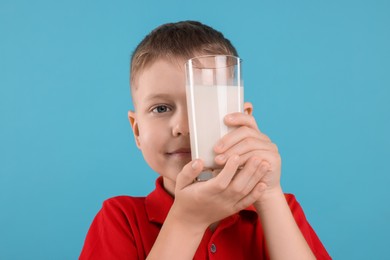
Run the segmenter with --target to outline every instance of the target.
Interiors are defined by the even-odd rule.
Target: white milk
[[[243,86],[212,86],[196,85],[192,88],[187,86],[187,98],[190,132],[192,160],[200,158],[204,161],[205,168],[209,168],[214,169],[220,167],[215,164],[214,159],[216,155],[213,151],[213,147],[219,139],[227,133],[230,129],[225,124],[223,120],[227,114],[235,112],[243,112]]]

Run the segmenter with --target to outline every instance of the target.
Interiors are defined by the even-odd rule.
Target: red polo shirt
[[[133,259],[146,259],[157,237],[163,223],[173,203],[173,198],[163,189],[162,178],[158,178],[156,182],[156,189],[146,197],[137,197],[121,196],[112,198],[105,201],[102,208],[96,216],[88,232],[81,254],[79,259]],[[207,229],[194,257],[197,260],[213,259],[234,260],[268,259],[263,232],[260,220],[254,207],[250,207],[232,216],[222,220],[213,233]],[[303,211],[293,195],[286,193],[286,199],[296,221],[307,242],[318,259],[331,259],[312,228],[305,218]]]

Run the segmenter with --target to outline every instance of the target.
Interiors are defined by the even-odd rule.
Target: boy
[[[225,118],[225,124],[237,127],[220,139],[214,147],[216,162],[224,168],[216,177],[204,182],[193,182],[202,169],[202,160],[191,161],[191,156],[186,101],[184,65],[186,60],[195,56],[213,54],[238,55],[231,43],[219,32],[198,22],[187,21],[161,25],[149,34],[138,46],[133,54],[131,62],[131,91],[135,110],[128,113],[136,143],[150,167],[160,175],[156,182],[156,189],[146,197],[139,198],[126,196],[115,197],[105,201],[102,208],[95,218],[88,233],[80,259],[225,259],[331,259],[305,217],[303,211],[293,195],[284,195],[280,184],[281,160],[277,148],[266,135],[260,132],[252,115],[252,106],[249,102],[244,105],[245,113],[228,114]]]

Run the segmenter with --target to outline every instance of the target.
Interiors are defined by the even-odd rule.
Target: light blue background
[[[134,48],[149,31],[165,22],[193,19],[201,21],[223,32],[235,45],[244,61],[246,96],[255,106],[255,115],[262,130],[278,144],[283,160],[282,183],[285,191],[296,194],[310,222],[334,259],[389,259],[390,231],[390,165],[390,89],[390,1],[314,1],[310,0],[286,1],[80,1],[30,1],[0,0],[0,259],[76,259],[80,252],[87,230],[104,199],[121,194],[146,195],[153,189],[156,176],[147,166],[135,145],[127,119],[127,111],[131,106],[128,83],[129,57]]]

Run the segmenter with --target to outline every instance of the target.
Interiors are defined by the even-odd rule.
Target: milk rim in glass
[[[243,98],[244,94],[241,67],[242,60],[238,57],[227,55],[206,55],[189,59],[185,64],[186,80],[186,91],[188,118],[189,122],[192,160],[197,159],[202,159],[204,163],[204,168],[202,172],[196,179],[198,181],[208,180],[220,171],[223,165],[217,165],[214,160],[216,155],[213,150],[213,148],[217,141],[232,129],[224,124],[224,117],[228,114],[236,112],[243,112]]]

